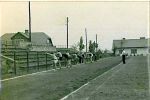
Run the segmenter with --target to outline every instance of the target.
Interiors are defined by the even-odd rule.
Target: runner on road
[[[90,55],[90,61],[92,64],[93,60],[93,54],[92,53],[88,54]]]
[[[62,54],[59,50],[57,53],[58,57],[58,61],[60,69],[61,69],[61,64],[62,58]]]
[[[56,69],[58,61],[58,59],[55,54],[56,53],[50,53],[52,54],[48,53],[46,53],[50,56],[51,56],[52,61],[53,65],[53,68]]]
[[[66,67],[69,68],[67,67],[72,67],[71,61],[71,57],[69,53],[67,52],[65,55],[66,61],[67,59]]]

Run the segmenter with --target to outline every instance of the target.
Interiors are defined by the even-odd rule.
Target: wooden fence
[[[52,68],[52,57],[48,55],[47,56],[47,52],[39,52],[23,51],[19,51],[19,52],[14,51],[12,52],[8,52],[2,53],[3,57],[2,58],[2,62],[5,62],[3,63],[2,64],[2,74],[5,74],[9,72],[9,70],[11,70],[10,72],[14,73],[16,75],[20,72],[22,71],[23,73],[26,69],[27,74],[30,70],[34,69],[35,70],[40,70],[41,67],[41,69],[45,68],[46,70]],[[14,60],[12,61],[9,59],[7,58],[10,58]]]

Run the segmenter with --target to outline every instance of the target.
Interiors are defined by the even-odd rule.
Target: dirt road
[[[108,71],[108,72],[102,75],[101,75],[87,84],[88,85],[84,86],[80,89],[68,95],[64,98],[61,100],[150,100],[149,95],[149,89],[148,68],[147,57],[137,56],[139,57],[132,57],[128,60],[126,64],[121,64]]]

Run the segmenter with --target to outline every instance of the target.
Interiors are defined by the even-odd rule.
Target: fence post
[[[37,61],[38,71],[39,69],[39,53],[37,51]]]
[[[14,72],[16,76],[16,52],[14,50]]]
[[[26,54],[27,52],[27,72],[29,72],[29,52],[27,50]]]
[[[47,52],[46,54],[46,71],[47,69]]]

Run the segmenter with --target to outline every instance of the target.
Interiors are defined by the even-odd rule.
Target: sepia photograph
[[[11,0],[9,1],[0,1],[0,77],[0,100],[150,100],[150,23],[150,0],[116,0],[99,0],[95,1],[77,0],[36,0],[19,0],[15,1]]]

